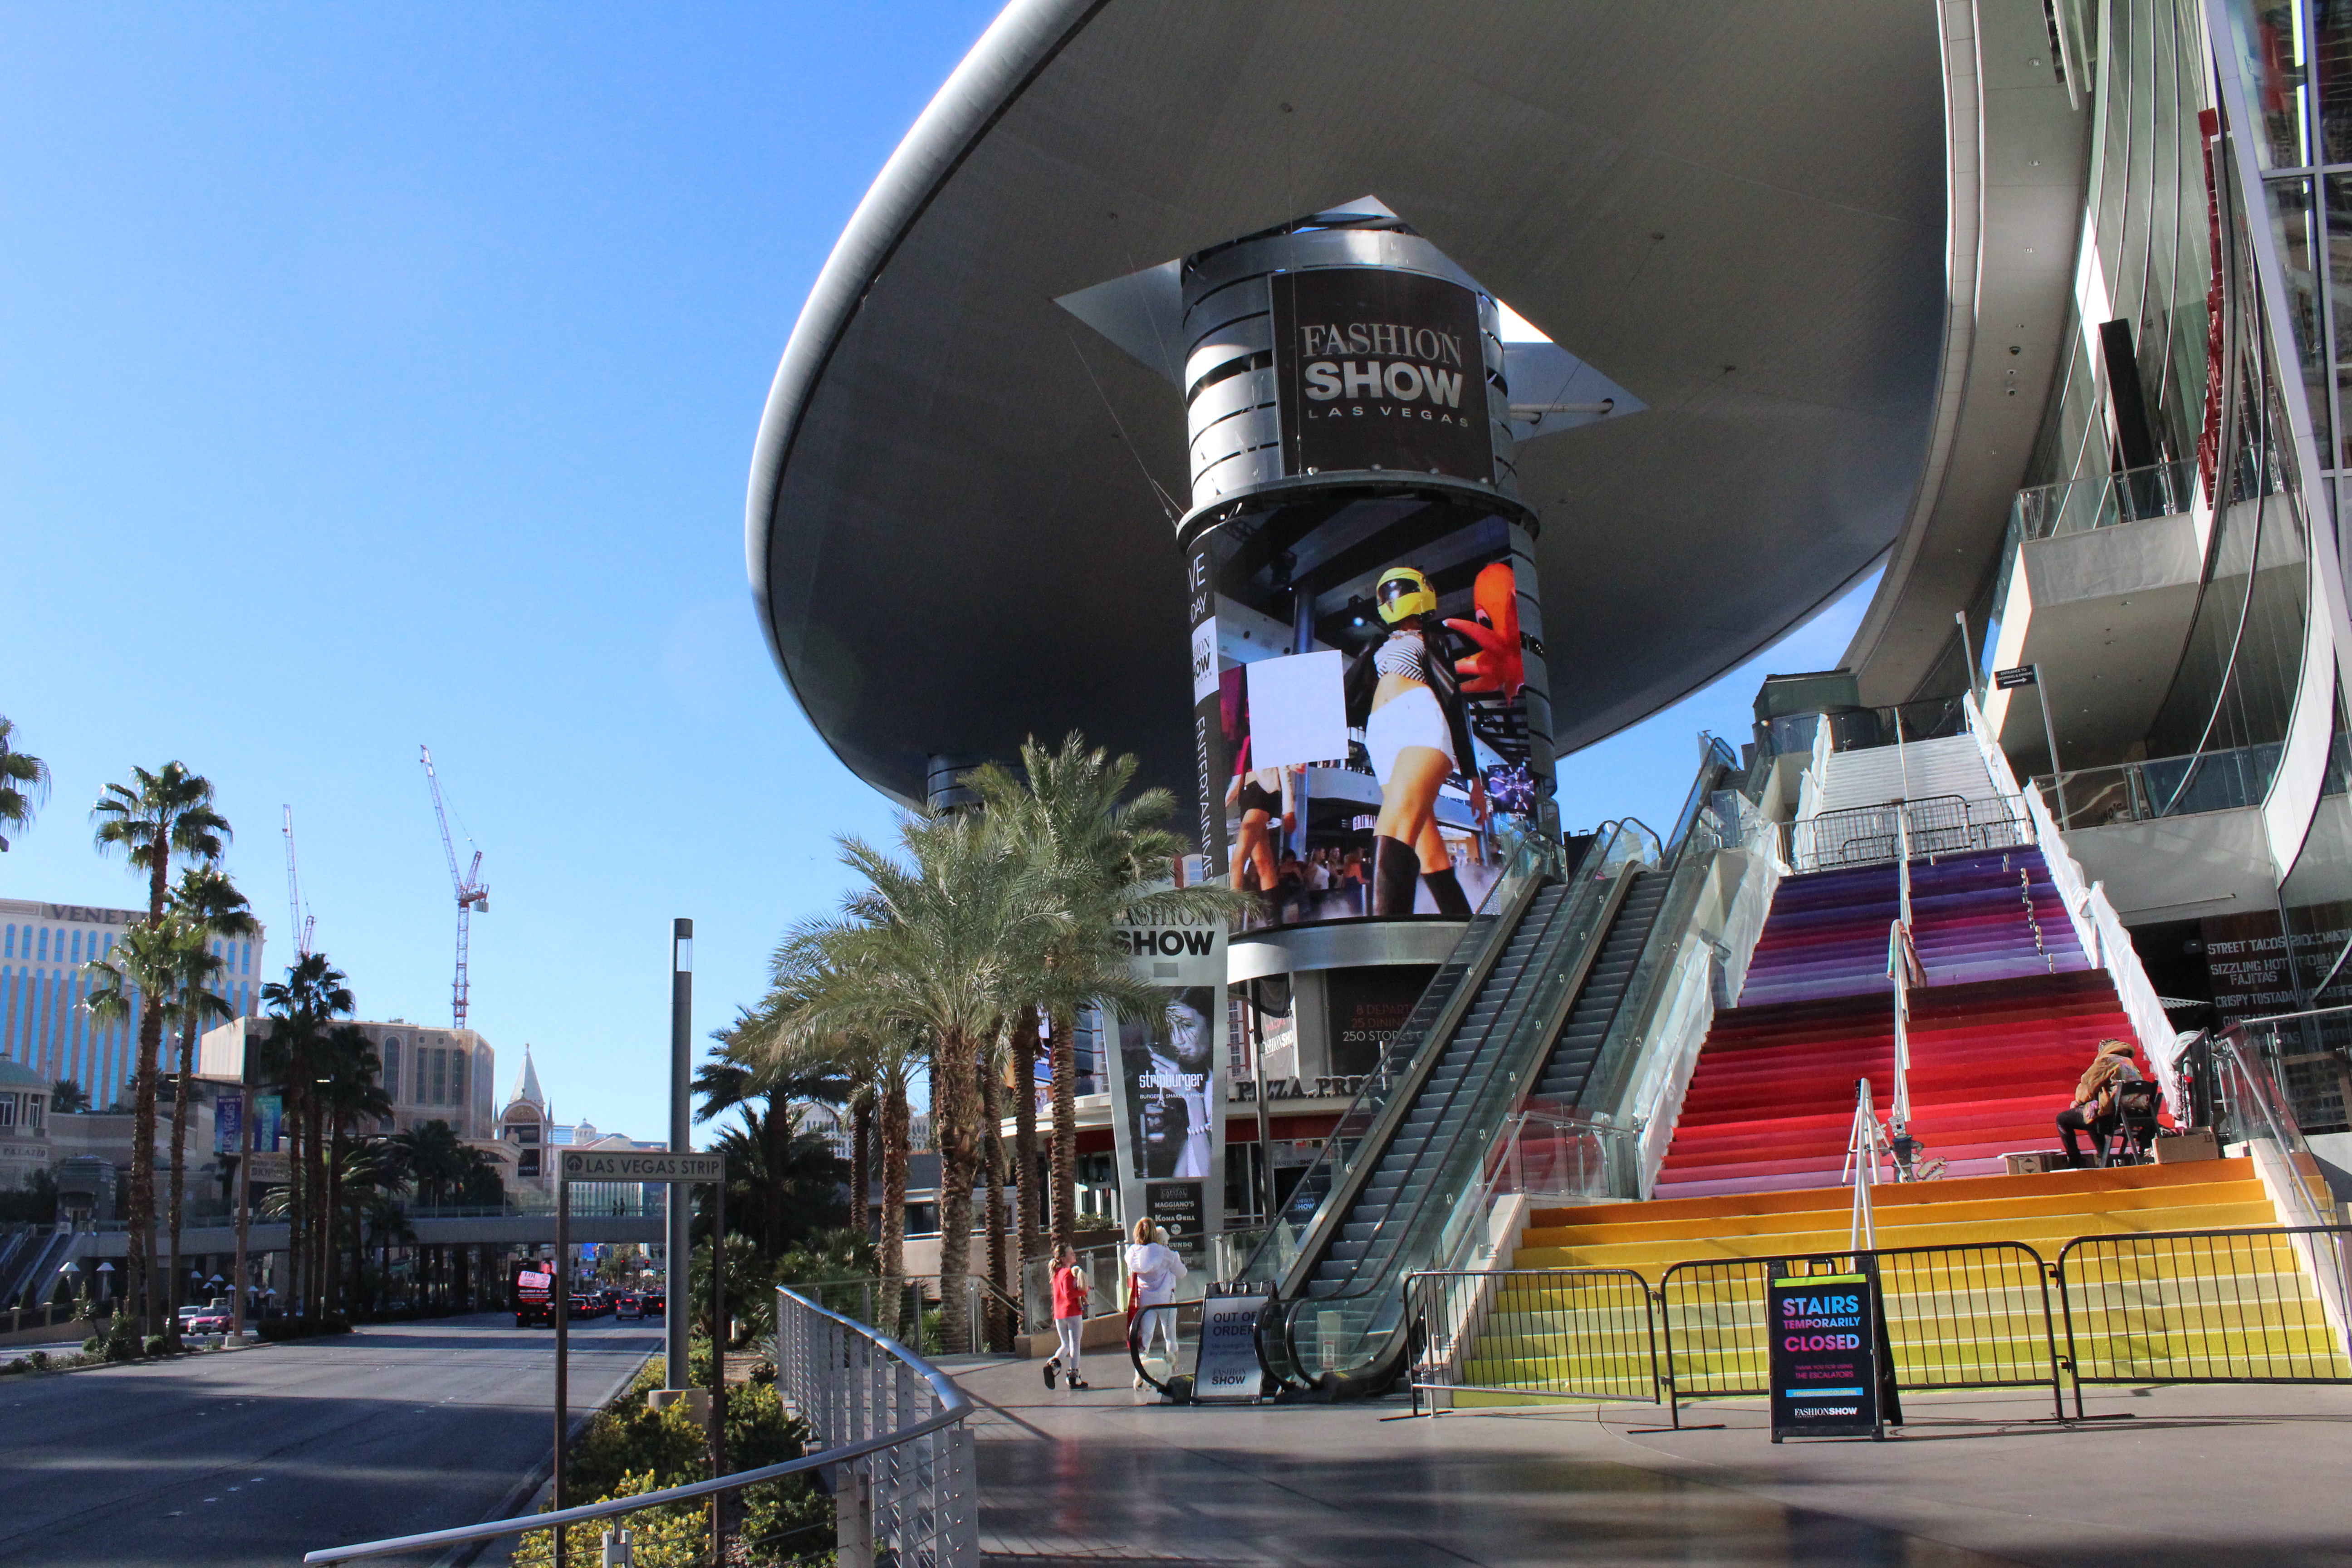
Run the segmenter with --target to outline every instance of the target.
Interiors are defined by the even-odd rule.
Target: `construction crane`
[[[489,889],[478,879],[482,853],[476,847],[470,866],[461,876],[429,747],[420,744],[421,761],[425,772],[455,894],[457,912],[455,979],[453,984],[453,1028],[465,1029],[468,1007],[468,952],[470,914],[478,909],[487,913]]]
[[[296,850],[291,809],[289,805],[284,806],[282,831],[285,842],[290,923],[289,929],[295,940],[299,960],[311,955],[315,917],[305,910],[299,894]]]

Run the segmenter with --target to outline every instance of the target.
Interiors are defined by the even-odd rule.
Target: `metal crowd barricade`
[[[2048,1386],[2056,1415],[2063,1418],[2062,1389],[2047,1271],[2040,1254],[2025,1244],[2002,1242],[1834,1253],[1845,1267],[1863,1256],[1876,1258],[1897,1386],[1907,1391]],[[1761,1397],[1769,1393],[1769,1345],[1765,1307],[1769,1259],[1725,1259],[1676,1263],[1663,1275],[1657,1295],[1665,1343],[1663,1382],[1675,1426],[1682,1403],[1704,1397]]]
[[[782,1288],[778,1289],[776,1350],[779,1388],[824,1448],[791,1461],[625,1498],[468,1526],[310,1552],[304,1564],[324,1564],[442,1549],[593,1521],[618,1520],[650,1508],[691,1501],[810,1470],[832,1470],[838,1568],[978,1568],[978,1491],[971,1436],[965,1426],[974,1404],[948,1376],[896,1342]]]
[[[1918,1390],[2048,1386],[2055,1416],[2063,1420],[2063,1411],[2047,1266],[2037,1251],[2024,1243],[1998,1243],[1885,1249],[1875,1252],[1899,1389]]]
[[[1470,1402],[1485,1405],[1538,1398],[1655,1403],[1658,1397],[1660,1368],[1656,1331],[1647,1284],[1637,1271],[1622,1268],[1416,1273],[1408,1279],[1408,1321],[1414,1325],[1420,1350],[1410,1373],[1415,1409],[1428,1393],[1432,1410],[1454,1407],[1464,1394],[1497,1396]]]
[[[2209,1383],[2352,1384],[2352,1342],[2347,1342],[2347,1303],[2352,1301],[2352,1226],[2329,1226],[2081,1237],[2063,1248],[2057,1266],[2064,1307],[2067,1363],[2074,1381],[2077,1415],[2083,1414],[2082,1384]]]
[[[1663,1332],[1664,1364],[1663,1379],[1673,1425],[1679,1428],[1680,1404],[1702,1397],[1764,1396],[1770,1392],[1766,1300],[1769,1259],[1698,1259],[1672,1265],[1661,1278],[1656,1297]]]
[[[1929,858],[1989,849],[2017,847],[2032,843],[2032,825],[2007,801],[1973,801],[1956,795],[1827,811],[1787,826],[1787,862],[1801,872],[1894,864],[1903,858],[1906,845],[1911,858]]]

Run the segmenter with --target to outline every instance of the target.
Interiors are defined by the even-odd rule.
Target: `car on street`
[[[666,1291],[653,1289],[643,1293],[641,1297],[641,1310],[646,1318],[667,1317]]]
[[[197,1310],[184,1321],[182,1330],[184,1335],[224,1334],[229,1332],[232,1325],[232,1313],[226,1308],[206,1308]]]
[[[614,1312],[616,1321],[628,1320],[641,1321],[645,1315],[645,1300],[637,1292],[624,1292],[615,1299]]]

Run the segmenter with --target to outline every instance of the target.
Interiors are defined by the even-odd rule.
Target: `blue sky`
[[[530,1041],[559,1116],[656,1137],[663,1116],[667,920],[698,920],[698,1022],[715,1025],[757,993],[775,935],[838,896],[831,836],[888,833],[888,807],[833,762],[785,694],[755,629],[744,580],[741,508],[752,433],[778,356],[813,276],[883,158],[993,13],[989,3],[872,6],[0,5],[0,709],[56,772],[48,809],[0,862],[0,896],[130,906],[133,879],[90,851],[86,810],[106,782],[176,757],[213,778],[238,837],[228,863],[269,925],[272,967],[289,956],[279,808],[291,804],[319,943],[352,974],[364,1016],[446,1022],[455,913],[416,748],[430,743],[459,828],[482,848],[492,906],[473,923],[473,1021],[499,1048],[503,1095]],[[1759,671],[1832,665],[1863,602],[1853,595],[1781,648],[1625,736],[1562,764],[1564,816],[1670,817],[1688,782],[1701,727],[1740,740]]]

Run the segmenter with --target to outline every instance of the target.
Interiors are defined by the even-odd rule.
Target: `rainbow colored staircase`
[[[1892,987],[1885,972],[1889,928],[1899,909],[1898,868],[1890,865],[1785,877],[1779,888],[1737,1005],[1717,1014],[1702,1049],[1654,1192],[1660,1197],[1811,1188],[1839,1183],[1858,1079],[1869,1078],[1882,1108],[1891,1098],[1894,1054]],[[2108,978],[2083,953],[2038,848],[2021,847],[1958,856],[1912,866],[1913,931],[1927,985],[1911,992],[1911,1129],[1952,1176],[1996,1173],[2004,1152],[2055,1147],[2054,1118],[2102,1037],[2135,1037]]]

